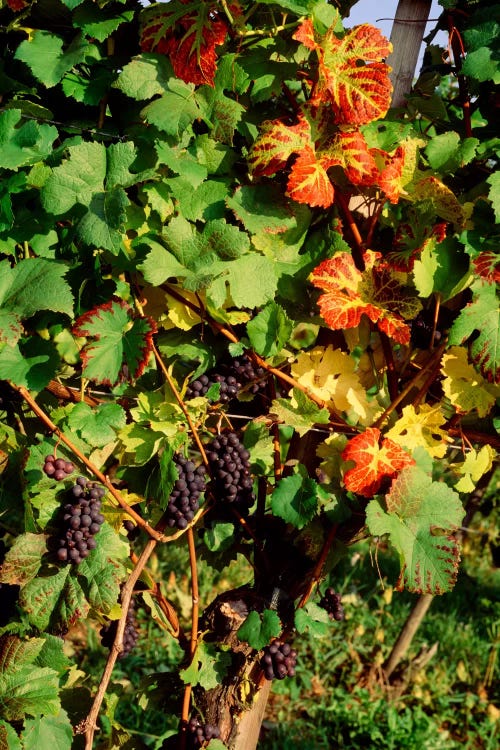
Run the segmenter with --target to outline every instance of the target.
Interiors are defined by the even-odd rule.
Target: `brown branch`
[[[335,539],[338,527],[338,523],[334,523],[331,527],[324,543],[322,549],[308,583],[307,588],[300,600],[297,606],[297,609],[303,608],[309,599],[315,586],[321,578],[322,571],[331,547]]]
[[[81,402],[81,395],[79,391],[64,385],[55,380],[51,380],[45,389],[60,399],[72,402]],[[103,402],[100,400],[88,395],[83,395],[83,402],[91,406],[96,406]]]
[[[59,427],[57,427],[43,410],[35,401],[28,390],[21,386],[17,386],[12,383],[10,384],[16,389],[37,416],[70,450],[91,472],[105,487],[118,503],[135,521],[144,530],[154,539],[158,541],[166,541],[172,538],[167,538],[152,527],[130,506],[126,503],[121,494],[104,474],[66,437]]]
[[[335,200],[340,209],[351,232],[353,242],[352,255],[356,268],[361,272],[365,271],[364,252],[364,244],[363,240],[353,216],[349,208],[347,200],[338,188],[335,189]]]

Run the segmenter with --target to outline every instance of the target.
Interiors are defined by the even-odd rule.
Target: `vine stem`
[[[271,366],[259,355],[251,350],[247,350],[247,355],[258,365],[274,376],[279,380],[303,392],[315,403],[321,408],[326,408],[330,414],[334,416],[337,422],[331,420],[332,426],[352,429],[326,402],[317,396],[291,376],[277,368]],[[164,290],[178,301],[185,305],[202,318],[203,310],[192,302],[184,298],[179,292],[168,285],[163,285]],[[211,318],[210,323],[220,334],[224,336],[233,343],[239,344],[240,340],[232,331],[225,327],[217,321]]]
[[[109,480],[64,434],[52,421],[40,406],[36,402],[27,389],[22,386],[17,386],[12,383],[10,383],[20,394],[32,410],[47,427],[52,432],[57,436],[59,440],[65,444],[69,449],[92,473],[105,487],[118,503],[136,522],[143,529],[156,541],[165,541],[170,540],[147,523],[132,507],[128,505],[119,492]]]
[[[363,256],[364,250],[364,246],[363,239],[353,216],[348,206],[348,202],[340,190],[336,189],[335,194],[335,200],[344,215],[352,235],[354,241],[354,245],[352,248],[352,255],[356,268],[362,273],[365,269],[365,264]]]
[[[89,714],[75,729],[76,734],[85,734],[85,750],[92,750],[94,734],[97,727],[97,721],[104,697],[117,659],[122,650],[126,619],[134,587],[140,575],[156,546],[158,542],[154,538],[149,540],[140,556],[134,569],[122,589],[121,598],[122,613],[118,623],[115,638]]]
[[[199,594],[196,553],[193,530],[190,527],[187,533],[187,540],[189,553],[191,577],[192,617],[191,625],[190,648],[190,652],[191,662],[195,655],[198,641],[199,605]],[[184,689],[181,719],[181,725],[180,748],[184,750],[186,743],[186,726],[188,721],[189,715],[192,686],[189,682]]]
[[[328,553],[335,539],[338,527],[338,523],[334,523],[331,527],[324,543],[320,554],[308,583],[306,591],[303,594],[297,606],[297,610],[303,608],[309,599],[315,586],[321,578],[322,571],[325,564]]]

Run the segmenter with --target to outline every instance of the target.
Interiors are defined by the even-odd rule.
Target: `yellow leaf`
[[[496,453],[492,447],[488,445],[484,445],[478,452],[472,448],[467,454],[464,462],[454,467],[462,476],[455,485],[455,489],[459,492],[468,493],[473,492],[479,479],[488,471],[491,469]]]
[[[189,330],[196,325],[201,322],[201,317],[189,307],[167,294],[168,306],[168,318],[174,327],[179,328],[185,331]],[[195,294],[186,290],[182,290],[182,296],[188,301],[193,303],[194,305],[199,306],[199,302]]]
[[[455,407],[459,413],[467,413],[476,409],[480,417],[486,416],[494,405],[496,398],[500,398],[500,386],[488,383],[467,360],[467,352],[464,347],[453,346],[443,355],[441,371],[445,377],[442,384],[445,395]]]
[[[292,366],[292,375],[312,392],[326,402],[332,404],[337,411],[346,413],[348,418],[363,425],[370,425],[382,409],[376,401],[369,401],[357,375],[355,371],[355,362],[348,354],[329,346],[327,348],[319,346],[308,352],[303,352],[297,356],[297,360]]]
[[[445,423],[445,418],[441,412],[439,405],[433,407],[427,404],[422,404],[417,412],[412,404],[403,408],[402,415],[395,425],[384,435],[402,447],[412,450],[418,447],[423,447],[433,458],[442,458],[446,452],[447,433],[440,428]]]

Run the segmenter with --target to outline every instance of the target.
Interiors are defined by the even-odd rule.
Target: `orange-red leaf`
[[[225,41],[229,28],[228,20],[217,8],[215,4],[209,4],[200,0],[174,0],[166,6],[154,6],[144,11],[144,19],[141,30],[141,48],[145,51],[153,51],[167,55],[170,59],[176,76],[189,83],[214,85],[217,57],[215,48]],[[182,14],[184,5],[187,11]]]
[[[372,149],[372,153],[375,158],[379,172],[376,183],[382,190],[391,203],[397,203],[400,195],[403,189],[403,169],[405,161],[405,150],[400,145],[392,155],[379,149]]]
[[[340,39],[331,27],[324,35],[316,35],[310,21],[305,21],[293,37],[318,53],[319,73],[314,100],[318,103],[331,101],[337,124],[365,124],[385,115],[390,105],[392,87],[388,75],[390,68],[382,61],[392,52],[392,46],[376,27],[366,24],[358,26],[349,31]]]
[[[353,184],[366,186],[373,185],[378,176],[378,172],[376,164],[372,154],[367,145],[363,135],[359,130],[342,131],[338,135],[339,140],[342,150],[344,162],[344,167],[346,175]]]
[[[392,479],[406,466],[414,465],[415,461],[401,447],[391,440],[383,439],[380,445],[381,431],[375,428],[368,428],[365,432],[352,438],[347,444],[342,454],[342,460],[347,461],[353,461],[356,465],[344,474],[344,484],[346,489],[366,497],[372,497],[379,489],[384,479]]]
[[[316,206],[326,208],[333,204],[334,194],[334,189],[325,169],[317,159],[313,149],[308,146],[299,156],[293,165],[290,174],[287,187],[287,196],[300,203],[305,203],[312,207]]]
[[[318,299],[321,315],[332,329],[336,330],[357,327],[364,313],[373,322],[378,324],[380,330],[399,343],[408,344],[410,339],[410,331],[404,319],[413,318],[420,308],[420,301],[405,289],[386,264],[377,262],[381,254],[368,250],[364,255],[365,271],[361,272],[357,269],[351,255],[347,253],[341,253],[322,262],[311,274],[311,282],[326,293]]]
[[[310,124],[301,114],[296,125],[285,125],[281,120],[265,121],[262,126],[262,131],[254,143],[248,158],[249,167],[254,176],[269,176],[274,174],[285,167],[290,156],[296,153],[300,153],[307,148],[312,149]]]
[[[500,283],[500,260],[498,254],[491,251],[483,251],[473,261],[474,268],[477,274],[491,283]]]

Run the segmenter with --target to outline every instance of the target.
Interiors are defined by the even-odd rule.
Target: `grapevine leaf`
[[[303,633],[308,631],[312,637],[321,637],[327,634],[330,629],[330,620],[327,611],[313,602],[309,601],[303,608],[299,609],[295,612],[295,616],[294,623],[298,633]]]
[[[408,344],[410,339],[410,331],[404,320],[414,318],[421,304],[416,297],[406,294],[400,280],[383,264],[377,265],[378,253],[367,251],[364,256],[365,262],[365,272],[358,271],[351,255],[347,253],[340,253],[333,257],[324,261],[313,271],[311,278],[312,284],[327,293],[320,296],[318,302],[322,316],[332,329],[339,330],[358,326],[364,313],[374,322],[378,322],[380,330],[399,343]]]
[[[141,238],[141,244],[146,246],[149,250],[147,257],[139,267],[142,270],[145,280],[155,286],[159,286],[165,282],[168,278],[177,278],[186,276],[186,268],[177,260],[175,256],[159,243],[149,238]]]
[[[127,378],[136,379],[142,374],[152,349],[152,336],[156,331],[156,326],[153,320],[144,316],[134,316],[127,302],[114,297],[110,302],[98,306],[81,316],[76,322],[73,329],[74,335],[91,338],[92,342],[86,344],[81,353],[84,376],[96,382],[109,384],[116,383],[123,368],[127,368]]]
[[[301,529],[313,518],[316,513],[318,501],[317,484],[313,479],[296,474],[282,479],[274,490],[271,499],[271,506],[274,515],[291,524],[296,528]]]
[[[166,8],[154,6],[142,12],[141,46],[144,51],[167,54],[173,66],[175,76],[189,83],[214,85],[217,57],[215,48],[224,42],[229,29],[226,17],[217,8],[199,0],[189,0],[185,2],[178,0],[172,0]]]
[[[287,195],[297,202],[306,204],[312,207],[318,207],[327,208],[332,205],[334,197],[334,189],[325,169],[317,159],[313,148],[304,148],[292,166],[287,186]]]
[[[221,684],[231,663],[231,655],[220,650],[213,644],[208,644],[201,640],[198,645],[191,664],[187,668],[180,670],[179,674],[184,683],[194,686],[199,685],[206,690],[212,689]]]
[[[31,120],[21,123],[23,119],[21,110],[11,109],[0,113],[0,147],[2,155],[1,168],[6,169],[17,170],[19,167],[34,164],[47,156],[52,150],[52,144],[58,136],[57,130],[54,126],[46,124],[39,124]]]
[[[29,39],[21,42],[15,53],[15,58],[27,64],[34,76],[48,88],[55,86],[69,70],[79,63],[100,60],[100,54],[96,46],[87,42],[79,34],[64,52],[63,50],[64,42],[61,38],[51,32],[43,30],[34,30]]]
[[[490,284],[495,283],[500,284],[500,259],[498,255],[492,251],[486,251],[484,252],[480,252],[478,256],[474,258],[473,263],[475,272],[483,279],[489,282]]]
[[[473,493],[478,482],[492,467],[496,456],[494,449],[488,445],[484,445],[478,452],[473,448],[466,454],[465,461],[457,466],[452,467],[462,475],[455,485],[455,490],[464,493]]]
[[[14,721],[23,719],[25,715],[36,716],[41,713],[52,714],[57,714],[61,706],[58,693],[59,687],[59,678],[57,672],[49,668],[38,668],[31,666],[26,666],[0,675],[0,702],[4,719]]]
[[[439,404],[433,407],[428,404],[422,404],[417,410],[411,404],[404,407],[401,416],[385,436],[402,447],[412,451],[419,447],[424,448],[433,458],[443,458],[447,449],[447,433],[442,428],[446,420],[441,411]]]
[[[344,476],[344,482],[346,489],[366,497],[372,497],[380,488],[383,480],[395,477],[405,467],[413,465],[415,461],[396,443],[386,438],[380,443],[381,432],[376,428],[368,428],[362,433],[349,440],[342,453],[343,462],[354,461],[355,467],[347,470]]]
[[[22,735],[24,750],[71,750],[73,739],[73,729],[65,710],[61,710],[57,716],[37,716],[33,719],[29,719],[25,721],[24,728]]]
[[[486,416],[495,404],[496,399],[500,397],[500,387],[486,381],[468,361],[467,352],[463,347],[452,346],[443,356],[441,369],[444,376],[442,384],[445,395],[455,407],[459,413],[467,413],[476,409],[480,417]]]
[[[301,437],[312,428],[315,424],[328,424],[330,417],[328,409],[319,407],[299,389],[294,388],[292,394],[292,399],[279,398],[273,401],[270,410],[270,415],[274,416],[281,422],[294,428]]]
[[[242,641],[246,641],[253,649],[260,650],[270,643],[272,639],[280,634],[282,626],[278,614],[274,611],[266,608],[261,615],[256,611],[251,611],[246,619],[237,632],[238,638]]]
[[[134,15],[134,10],[122,10],[118,13],[116,7],[105,6],[97,8],[94,6],[86,4],[78,9],[73,16],[73,22],[76,27],[81,29],[88,37],[94,38],[101,42],[105,40],[122,24],[131,21]]]
[[[226,283],[229,284],[230,297],[235,305],[239,308],[251,308],[260,307],[270,302],[275,295],[277,284],[277,275],[275,264],[264,256],[253,254],[246,254],[230,262],[219,261],[217,265],[212,263],[213,270],[219,271],[219,277],[211,283],[207,293],[207,300],[216,308],[222,306],[226,299]]]
[[[410,591],[418,593],[441,594],[452,589],[456,580],[459,558],[459,548],[454,533],[460,525],[465,513],[457,493],[441,482],[435,482],[418,467],[411,467],[403,470],[393,482],[390,491],[386,497],[386,511],[378,500],[372,500],[367,507],[367,523],[371,533],[376,535],[389,534],[390,540],[399,553],[401,561],[401,572],[397,586],[400,591],[404,586]]]
[[[102,614],[108,614],[115,605],[119,595],[121,578],[125,571],[125,565],[129,551],[127,543],[115,533],[109,525],[106,523],[101,526],[97,539],[97,547],[78,567],[78,582],[85,593],[89,603],[94,610]]]
[[[479,47],[478,49],[468,52],[465,61],[463,62],[461,72],[464,74],[482,82],[490,80],[496,84],[500,84],[500,71],[498,63],[498,56],[493,49],[486,47]]]
[[[17,733],[12,725],[0,719],[0,747],[4,750],[23,750],[23,746],[22,746]]]
[[[411,187],[411,191],[409,195],[412,201],[430,201],[436,214],[443,219],[452,223],[458,227],[462,227],[465,221],[465,215],[463,206],[461,205],[453,191],[435,176],[424,175],[418,177]]]
[[[470,345],[472,360],[486,379],[494,383],[500,383],[500,308],[495,285],[478,281],[472,286],[473,294],[473,300],[462,310],[452,326],[449,337],[450,344],[460,344],[464,342],[473,334],[478,333]]]
[[[93,409],[85,403],[81,402],[74,405],[69,417],[68,422],[69,427],[73,430],[92,447],[102,447],[116,439],[116,431],[125,426],[125,413],[122,407],[118,404],[114,403],[102,404]]]
[[[15,584],[23,586],[35,577],[42,564],[42,556],[46,551],[46,542],[44,536],[39,534],[26,533],[17,537],[6,555],[0,571],[0,580],[2,583]]]
[[[0,651],[0,673],[4,674],[9,671],[14,671],[34,662],[43,648],[44,642],[43,638],[34,638],[27,642],[22,640],[16,636],[6,636],[2,639]]]
[[[470,281],[470,260],[468,256],[463,250],[461,245],[453,238],[447,238],[438,244],[428,242],[422,247],[419,259],[415,260],[413,268],[413,275],[415,286],[422,297],[427,297],[434,293],[438,293],[443,302],[455,296],[467,286]]]
[[[449,131],[432,138],[427,145],[425,151],[427,158],[432,169],[441,171],[443,173],[454,173],[458,169],[470,162],[474,157],[479,141],[477,138],[466,138],[461,140],[459,134],[453,131]]]
[[[389,78],[389,67],[383,60],[391,53],[392,46],[376,27],[366,24],[362,24],[345,33],[341,39],[331,27],[324,35],[316,34],[311,19],[305,19],[293,37],[317,52],[319,64],[319,76],[314,101],[318,103],[331,102],[337,123],[362,125],[384,116],[390,105],[392,88]]]
[[[249,168],[255,176],[271,176],[286,166],[287,161],[292,155],[300,153],[306,148],[312,149],[310,125],[304,116],[300,116],[297,125],[285,125],[281,120],[267,121],[263,123],[260,135],[253,145],[248,158]]]
[[[64,627],[75,622],[78,618],[86,616],[90,610],[83,590],[78,579],[70,574],[70,566],[65,566],[52,575],[34,578],[20,591],[20,603],[27,615],[29,623],[34,627],[40,630],[46,630],[51,623],[57,623]]]
[[[204,530],[203,538],[203,542],[211,552],[222,552],[230,548],[234,542],[234,532],[235,534],[234,524],[230,523],[218,522]]]
[[[326,347],[318,347],[298,355],[296,362],[292,364],[292,375],[298,382],[327,403],[331,403],[337,411],[347,413],[351,419],[362,424],[369,424],[381,411],[376,400],[369,401],[366,393],[355,370],[356,365],[354,359],[346,353],[330,346]]]
[[[264,357],[272,356],[280,352],[288,341],[293,327],[293,322],[289,319],[281,306],[272,301],[247,324],[247,333],[253,349],[258,353]]]
[[[497,223],[500,223],[500,171],[496,170],[486,181],[490,187],[488,196],[492,204],[495,215],[495,219]]]
[[[149,54],[145,53],[137,56],[124,66],[114,86],[130,97],[138,101],[143,101],[162,94],[167,90],[172,71],[168,62],[164,56],[159,54]]]
[[[60,361],[57,351],[51,342],[36,337],[32,337],[23,342],[21,346],[17,345],[12,346],[6,345],[0,351],[0,379],[10,380],[16,385],[25,387],[35,392],[41,391],[56,374]]]

